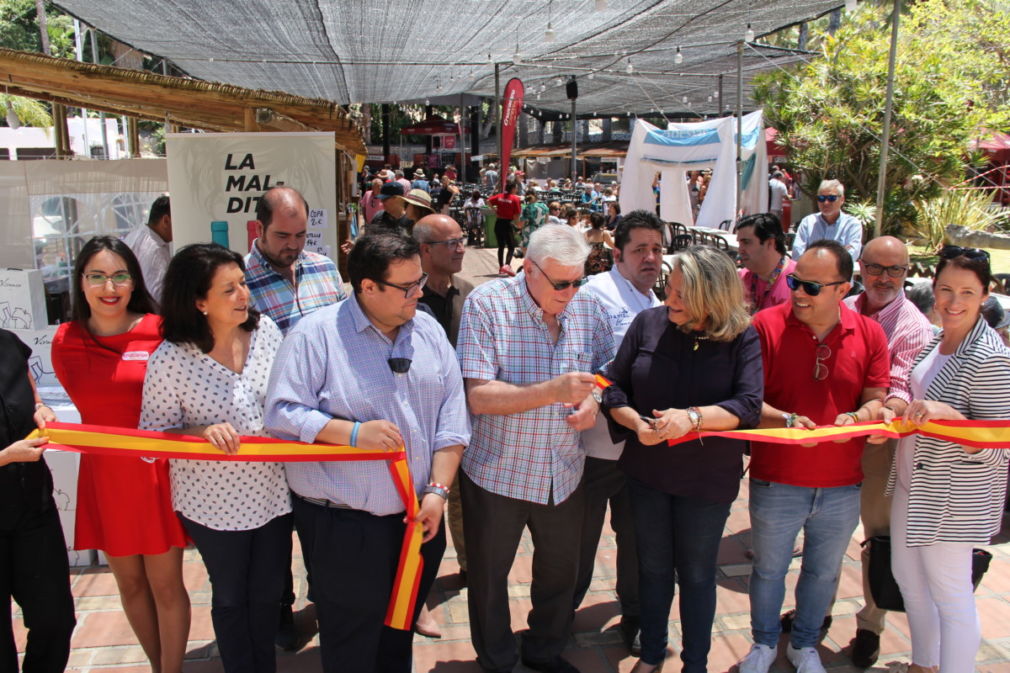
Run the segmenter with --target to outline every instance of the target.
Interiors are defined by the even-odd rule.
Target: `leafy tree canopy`
[[[0,46],[25,51],[42,52],[42,47],[36,11],[35,0],[0,0]],[[74,46],[73,21],[71,17],[61,13],[50,5],[46,10],[47,20],[47,30],[49,37],[52,56],[74,58]]]
[[[911,5],[901,19],[897,56],[885,209],[885,229],[893,231],[904,221],[915,218],[910,201],[938,194],[943,185],[963,179],[971,140],[987,133],[985,129],[1006,129],[1010,123],[1010,40],[1010,11],[1003,0],[923,0]],[[821,55],[792,69],[767,73],[755,78],[755,98],[764,108],[767,122],[779,131],[779,141],[788,150],[791,162],[802,172],[802,187],[812,194],[822,178],[837,178],[847,186],[847,200],[876,199],[881,134],[883,126],[891,17],[886,7],[866,2],[833,34],[813,25],[809,45],[817,45]]]

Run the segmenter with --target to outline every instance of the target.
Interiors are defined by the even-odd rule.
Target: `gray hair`
[[[844,185],[838,179],[831,179],[829,180],[822,180],[818,188],[818,192],[826,190],[835,190],[840,196],[844,197],[845,193]]]
[[[583,234],[575,228],[566,225],[550,224],[539,227],[530,237],[527,252],[527,257],[536,264],[542,264],[548,259],[552,259],[563,266],[570,267],[583,266],[590,252],[590,248]]]

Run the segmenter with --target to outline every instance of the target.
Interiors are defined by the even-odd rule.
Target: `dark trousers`
[[[523,636],[522,659],[535,662],[549,662],[561,654],[569,635],[573,614],[572,607],[579,556],[579,541],[585,509],[583,491],[581,487],[562,503],[542,505],[495,494],[480,487],[461,471],[460,482],[464,506],[464,530],[468,559],[468,601],[472,642],[481,666],[488,671],[511,671],[518,660],[511,624],[507,582],[524,528],[529,527],[534,547],[532,567],[531,599],[532,607],[528,617],[529,631]]]
[[[393,629],[383,624],[399,560],[405,529],[403,513],[387,516],[378,516],[358,510],[322,507],[305,501],[295,496],[293,500],[295,523],[303,545],[303,555],[312,577],[312,590],[318,617],[322,663],[325,673],[411,673],[413,632]],[[444,526],[440,526],[438,534],[421,548],[423,565],[414,617],[414,622],[435,579],[446,545]]]
[[[716,606],[716,565],[719,546],[730,505],[671,495],[645,485],[629,476],[628,481],[635,524],[640,576],[642,661],[651,664],[661,664],[665,655],[669,617],[676,584],[680,587],[680,611],[683,646],[681,655],[684,673],[705,673]]]
[[[626,477],[616,461],[586,457],[582,485],[585,494],[585,517],[583,522],[578,576],[573,604],[575,610],[580,605],[591,584],[594,571],[595,560],[609,501],[611,512],[611,526],[616,533],[617,553],[617,571],[616,590],[621,606],[622,620],[636,620],[639,615],[639,591],[638,560],[630,498],[626,484]]]
[[[494,230],[498,245],[497,255],[499,267],[511,262],[515,248],[514,229],[511,221],[500,217],[496,219]],[[507,259],[504,255],[504,252],[507,247]]]
[[[55,505],[50,498],[42,510],[38,505],[17,511],[0,511],[0,595],[12,597],[21,608],[28,633],[22,669],[25,673],[62,673],[69,658],[71,636],[75,625],[74,604],[70,588],[67,548]],[[0,612],[0,671],[15,673],[18,669],[17,652],[13,635],[10,609],[6,605]]]
[[[228,673],[273,673],[276,669],[274,642],[278,626],[278,616],[284,588],[283,573],[291,553],[291,515],[282,515],[255,529],[240,531],[221,531],[212,529],[179,516],[202,557],[212,586],[212,620],[224,670]]]

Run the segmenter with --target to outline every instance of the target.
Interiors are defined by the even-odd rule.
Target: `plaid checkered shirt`
[[[562,329],[557,344],[553,343],[542,312],[529,293],[523,272],[514,278],[486,283],[470,293],[463,307],[457,352],[464,378],[524,385],[539,383],[568,372],[596,372],[612,359],[614,352],[612,329],[600,302],[588,292],[577,292],[557,319]],[[557,403],[509,415],[485,414],[472,416],[473,434],[463,457],[462,468],[473,481],[486,490],[507,497],[543,504],[563,502],[576,490],[581,478],[585,456],[579,433],[565,422],[572,409]]]
[[[246,279],[255,307],[273,320],[285,335],[303,317],[323,307],[340,301],[346,298],[340,275],[333,261],[326,256],[303,250],[295,262],[295,276],[296,282],[294,286],[271,266],[258,249],[258,239],[253,244],[250,253],[245,256]]]

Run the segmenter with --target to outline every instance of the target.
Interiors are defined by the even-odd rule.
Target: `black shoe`
[[[298,649],[298,634],[294,622],[292,606],[288,605],[282,605],[279,616],[279,623],[278,630],[275,637],[275,645],[285,651],[294,651]]]
[[[549,661],[543,662],[532,661],[522,657],[522,663],[526,668],[539,673],[579,673],[578,669],[562,657],[559,656]]]
[[[786,633],[790,633],[792,628],[793,622],[795,618],[796,610],[792,609],[782,614],[780,621],[782,632]],[[825,636],[833,621],[832,615],[827,615],[824,620],[821,626],[821,632],[820,634],[822,638]]]
[[[467,572],[465,569],[461,569],[458,574],[459,583],[461,588],[467,586]]]
[[[638,618],[623,618],[619,625],[623,643],[632,655],[638,657],[641,653],[640,627]]]
[[[863,669],[870,668],[877,661],[880,651],[880,636],[871,631],[863,629],[858,629],[852,645],[851,660],[856,667]]]

